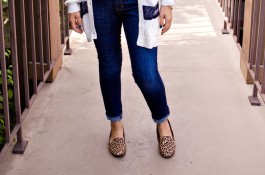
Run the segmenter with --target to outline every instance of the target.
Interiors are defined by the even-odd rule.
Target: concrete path
[[[24,126],[24,136],[30,142],[24,155],[13,155],[9,152],[0,165],[0,175],[129,175],[265,175],[265,107],[252,107],[249,103],[247,96],[251,94],[252,87],[245,84],[239,65],[239,52],[231,35],[222,35],[220,31],[223,24],[222,15],[215,0],[176,0],[176,7],[174,11],[174,21],[171,32],[160,38],[159,57],[160,70],[167,90],[168,100],[171,110],[171,119],[177,143],[177,149],[176,154],[172,159],[166,160],[160,157],[155,132],[155,126],[150,117],[150,113],[144,100],[132,77],[127,47],[123,39],[124,60],[122,76],[122,91],[124,110],[124,120],[128,150],[127,155],[122,159],[113,158],[108,152],[107,143],[110,129],[109,124],[104,115],[104,109],[99,87],[96,51],[92,43],[87,43],[85,37],[76,34],[72,35],[72,41],[73,55],[65,57],[63,67],[54,83],[45,85],[29,113]]]

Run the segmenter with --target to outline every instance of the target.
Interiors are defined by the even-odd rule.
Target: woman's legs
[[[95,41],[95,45],[97,50],[99,63],[100,84],[107,116],[109,120],[113,121],[117,121],[121,120],[122,116],[121,90],[121,82],[120,77],[122,61],[121,40],[120,42],[121,28],[122,22],[120,17],[116,14],[114,5],[113,1],[103,0],[98,0],[93,2],[93,6],[95,22],[95,26],[97,33],[98,37]]]
[[[121,82],[120,77],[122,61],[121,38],[121,28],[122,22],[120,18],[115,11],[114,1],[110,0],[98,0],[93,2],[93,9],[94,13],[95,25],[98,37],[96,40],[94,40],[98,55],[100,80],[101,89],[107,117],[111,122],[111,135],[110,142],[115,138],[123,138],[122,113],[121,90]]]
[[[139,21],[138,10],[138,4],[129,0],[131,2],[126,4],[126,0],[122,1],[118,1],[98,0],[93,2],[95,25],[98,36],[97,40],[94,41],[97,49],[99,62],[100,82],[107,117],[111,122],[112,129],[118,128],[117,132],[121,130],[122,126],[121,120],[122,116],[121,89],[120,75],[122,62],[122,56],[120,40],[121,26],[123,24],[129,48],[133,73],[135,81],[141,90],[152,113],[153,120],[161,126],[165,124],[166,128],[169,128],[166,121],[169,114],[169,110],[167,103],[164,86],[157,67],[157,48],[149,49],[137,46],[136,43],[138,35],[138,25]],[[118,135],[122,135],[121,131]],[[165,131],[165,135],[169,134]],[[113,133],[115,137],[115,132],[113,132]]]
[[[138,28],[139,20],[138,7],[137,3],[131,6],[129,10],[124,12],[123,18],[123,24],[126,37],[130,54],[131,63],[132,67],[133,75],[136,83],[140,89],[151,111],[153,120],[158,124],[164,122],[167,118],[170,112],[167,103],[166,95],[164,85],[162,80],[158,71],[157,58],[157,48],[149,49],[137,46],[136,42],[138,37]]]

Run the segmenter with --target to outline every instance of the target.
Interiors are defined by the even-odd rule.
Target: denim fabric
[[[153,120],[157,123],[164,121],[168,116],[170,112],[167,103],[164,85],[162,80],[158,71],[157,58],[157,48],[149,49],[137,46],[138,29],[139,19],[137,0],[97,0],[93,2],[95,26],[98,36],[97,40],[94,40],[98,54],[99,64],[100,82],[107,118],[112,121],[118,121],[122,119],[121,83],[121,78],[120,78],[122,62],[121,37],[121,30],[122,24],[124,29],[128,45],[133,75],[135,81],[142,93],[151,111]]]

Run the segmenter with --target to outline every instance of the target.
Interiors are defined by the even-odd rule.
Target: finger
[[[76,23],[76,20],[74,20],[70,22],[71,24],[72,29],[76,32],[81,34],[82,32],[82,31]]]
[[[82,33],[83,32],[82,28],[83,24],[82,19],[79,15],[79,17],[77,17],[77,27],[78,27],[80,32]]]
[[[161,36],[162,35],[168,31],[170,29],[171,25],[170,23],[165,23],[165,24],[161,32]]]
[[[159,25],[160,25],[160,29],[162,29],[165,24],[165,23],[164,19],[160,18]]]
[[[76,25],[75,26],[74,31],[75,31],[80,34],[84,33],[83,32],[82,28],[80,27],[82,26]]]
[[[75,19],[70,19],[69,22],[70,20],[70,25],[73,30],[77,29],[76,28],[76,23]]]
[[[170,28],[171,27],[172,17],[170,16],[168,17],[167,15],[165,19],[165,25],[164,23],[163,30],[161,32],[162,35],[167,32]]]
[[[165,23],[165,17],[163,13],[161,12],[159,19],[159,24],[161,29],[164,25]]]

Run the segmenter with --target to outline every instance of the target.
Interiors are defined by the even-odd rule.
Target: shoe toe
[[[109,145],[109,150],[112,155],[116,157],[121,157],[125,155],[126,151],[126,146],[125,142],[123,138],[115,138],[117,139],[113,139],[113,140]]]
[[[175,141],[172,137],[168,136],[164,136],[166,137],[161,137],[159,145],[160,153],[164,158],[168,158],[172,157],[175,153],[176,146]]]

